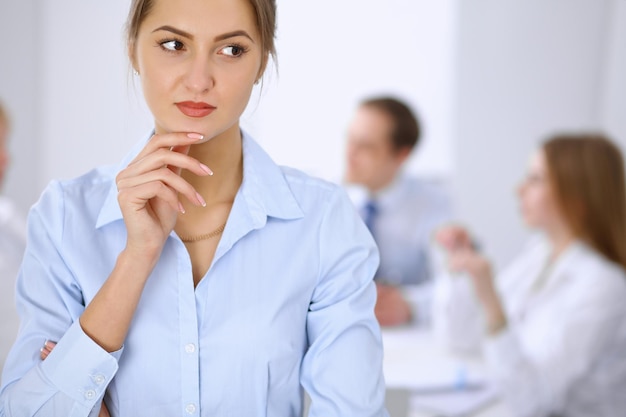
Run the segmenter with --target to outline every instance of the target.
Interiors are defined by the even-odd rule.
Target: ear
[[[399,165],[403,164],[408,158],[411,154],[412,148],[406,146],[401,148],[396,151],[396,160],[398,164]]]

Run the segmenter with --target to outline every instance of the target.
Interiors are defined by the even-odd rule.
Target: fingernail
[[[203,170],[204,171],[209,175],[213,175],[213,171],[207,166],[201,163],[200,166]]]
[[[187,136],[188,137],[192,139],[202,140],[204,137],[203,135],[196,133],[188,133]]]
[[[184,208],[184,207],[180,201],[178,203],[179,211],[183,214],[187,213],[186,212]]]
[[[204,207],[206,207],[206,203],[202,196],[197,192],[196,193],[196,197],[199,203]]]

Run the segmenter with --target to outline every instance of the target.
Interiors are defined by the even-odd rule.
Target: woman
[[[460,227],[447,227],[438,232],[437,239],[448,252],[449,266],[453,272],[464,273],[471,277],[471,286],[461,277],[441,277],[437,285],[435,320],[437,329],[454,346],[468,348],[468,341],[477,339],[475,333],[482,327],[486,334],[483,348],[495,382],[514,416],[620,416],[626,408],[626,280],[626,191],[622,156],[617,147],[603,136],[581,135],[559,135],[546,142],[532,158],[528,177],[518,191],[525,223],[542,233],[494,283],[489,262],[475,249],[468,233]]]
[[[385,416],[380,330],[374,317],[375,289],[372,279],[378,260],[375,246],[344,193],[338,187],[277,166],[239,126],[239,119],[274,50],[275,8],[274,0],[134,0],[128,20],[128,50],[132,66],[141,79],[144,95],[155,121],[154,133],[124,160],[118,169],[98,169],[72,181],[52,182],[30,214],[28,244],[18,283],[17,296],[22,325],[3,375],[0,416],[97,416],[103,398],[111,416],[297,416],[303,408],[303,387],[311,398],[310,416]],[[59,342],[43,363],[38,352],[45,338]]]
[[[0,334],[0,368],[2,367],[7,354],[15,338],[19,321],[15,310],[14,293],[15,281],[26,243],[26,224],[25,220],[11,199],[0,194]],[[1,102],[0,105],[0,192],[10,163],[10,158],[8,146],[10,123],[9,116]]]

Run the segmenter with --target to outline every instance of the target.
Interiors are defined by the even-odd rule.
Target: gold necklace
[[[189,243],[210,239],[219,235],[224,231],[226,224],[226,222],[213,231],[208,233],[196,236],[179,236],[182,241],[186,243]]]

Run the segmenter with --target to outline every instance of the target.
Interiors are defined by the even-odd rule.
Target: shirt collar
[[[404,191],[404,185],[407,181],[405,176],[403,173],[399,173],[386,187],[374,193],[370,193],[368,199],[376,201],[377,207],[382,208],[396,205],[398,200],[402,200],[406,197]]]
[[[283,172],[268,155],[246,132],[242,131],[243,165],[243,180],[239,192],[255,227],[260,227],[265,224],[267,217],[272,217],[284,219],[294,219],[303,217],[304,215],[288,184]],[[113,181],[98,217],[96,229],[123,218],[117,199],[117,187],[115,181]],[[123,159],[115,171],[115,176],[133,160],[153,134],[152,132],[147,138],[139,142]]]

